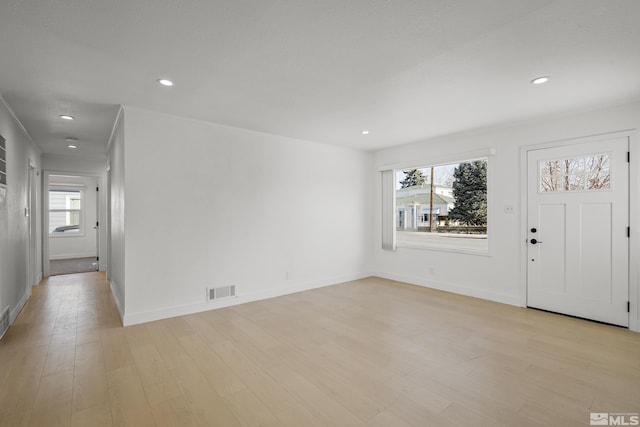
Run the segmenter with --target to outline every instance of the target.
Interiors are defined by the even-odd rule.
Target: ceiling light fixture
[[[78,142],[78,138],[72,137],[67,137],[65,140],[70,143],[73,143]]]
[[[61,115],[59,116],[61,119],[68,120],[74,120],[75,118],[74,116],[68,115]]]
[[[67,147],[73,149],[79,148],[78,147],[78,146],[74,144],[68,144]]]
[[[367,135],[371,132],[368,130],[363,130],[361,131],[362,135]]]
[[[532,85],[533,84],[536,85],[543,84],[549,81],[550,77],[548,76],[542,76],[531,80]]]
[[[158,83],[164,86],[169,87],[173,86],[174,85],[173,81],[172,81],[168,79],[157,79]]]

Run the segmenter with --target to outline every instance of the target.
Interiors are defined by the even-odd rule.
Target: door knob
[[[542,242],[537,240],[534,238],[535,239],[531,239],[530,242],[530,243],[534,245],[539,243],[543,243]]]
[[[536,228],[532,228],[530,229],[531,233],[536,233],[537,231],[537,229]]]

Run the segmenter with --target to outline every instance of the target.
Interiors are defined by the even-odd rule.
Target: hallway
[[[5,426],[34,425],[68,425],[72,411],[81,422],[84,409],[93,407],[98,402],[108,402],[106,373],[102,356],[101,339],[109,341],[109,337],[123,330],[104,273],[96,272],[51,277],[42,281],[40,285],[33,288],[33,295],[0,344],[0,425]],[[105,415],[110,419],[109,406],[105,405]],[[90,410],[92,418],[95,411]]]

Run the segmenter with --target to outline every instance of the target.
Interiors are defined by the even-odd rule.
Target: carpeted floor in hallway
[[[80,258],[56,260],[50,260],[50,275],[53,276],[58,275],[79,273],[97,271],[98,269],[97,257],[88,257],[86,258]]]

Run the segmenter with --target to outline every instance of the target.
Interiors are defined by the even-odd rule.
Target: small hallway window
[[[56,187],[52,187],[49,191],[49,233],[54,236],[59,235],[67,235],[80,234],[82,231],[82,201],[83,191],[80,189]]]

